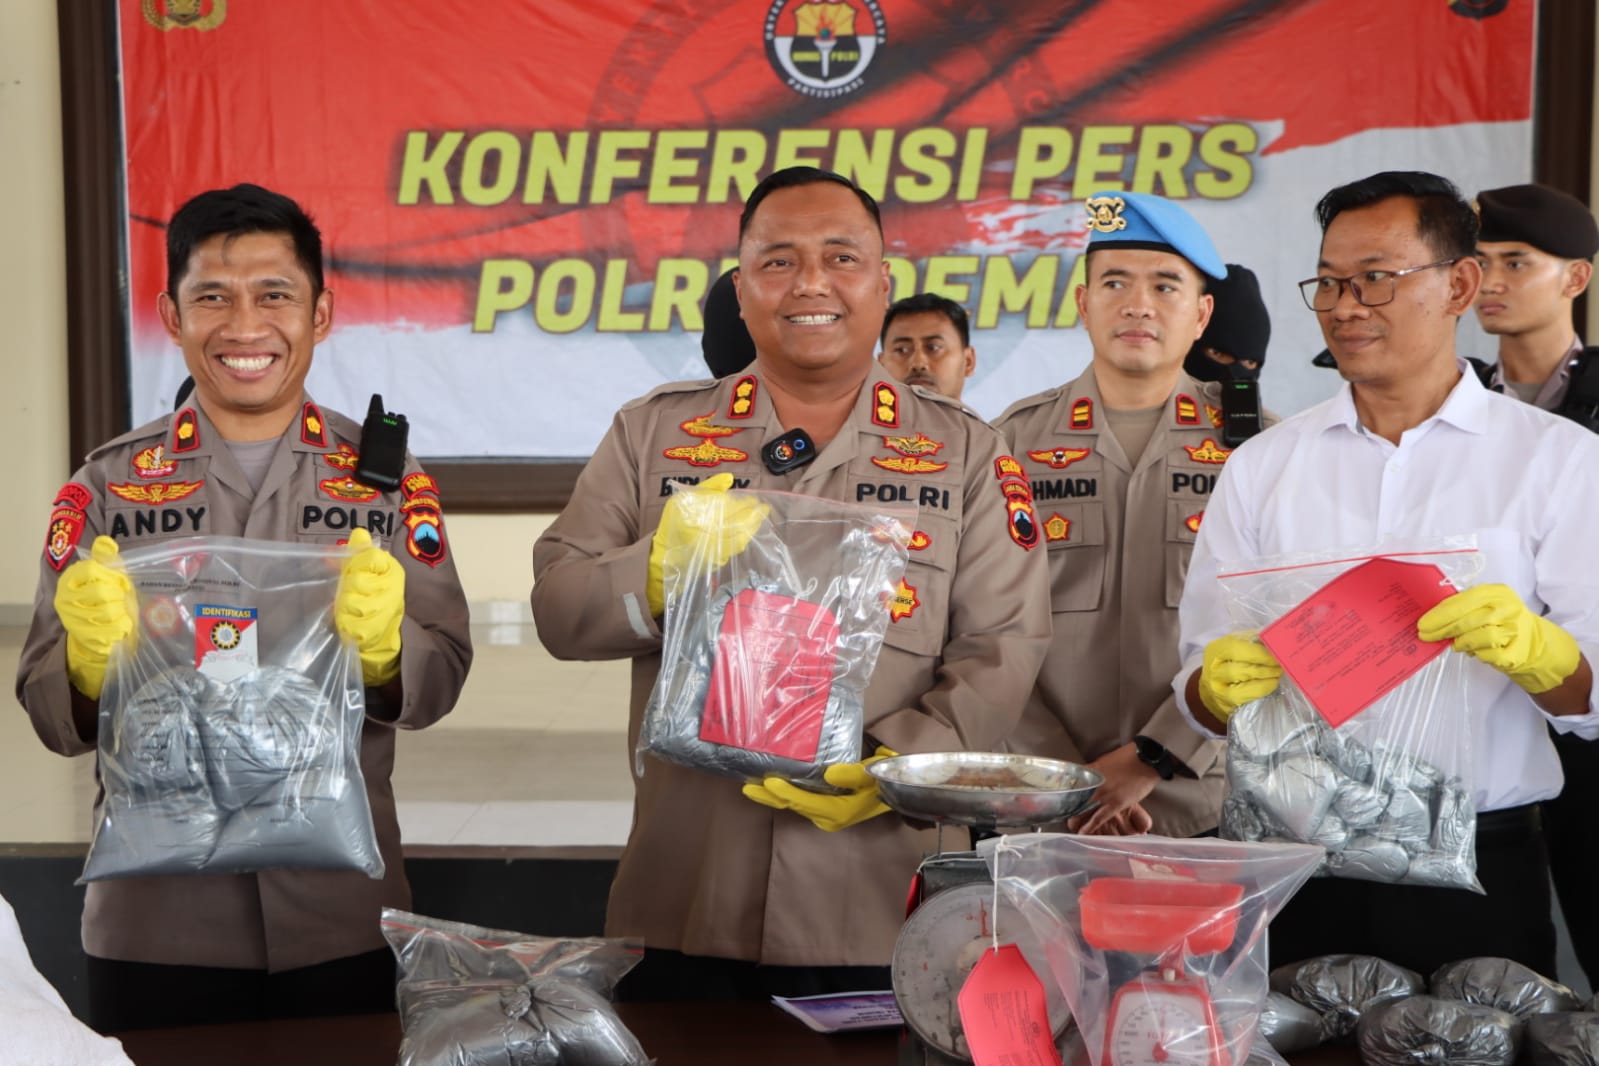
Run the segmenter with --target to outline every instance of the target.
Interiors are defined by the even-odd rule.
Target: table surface
[[[749,1066],[895,1066],[898,1031],[890,1030],[830,1035],[817,1034],[773,1005],[750,1002],[693,1002],[689,1003],[620,1003],[619,1015],[659,1066]],[[333,1066],[395,1066],[400,1038],[398,1015],[384,1014],[147,1030],[116,1034],[136,1066]],[[1353,1048],[1321,1048],[1289,1059],[1296,1066],[1338,1066],[1360,1063]]]

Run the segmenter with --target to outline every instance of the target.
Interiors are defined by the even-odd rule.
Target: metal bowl
[[[927,821],[982,827],[1041,825],[1069,818],[1093,806],[1093,794],[1104,779],[1097,771],[1070,762],[1018,754],[983,752],[948,752],[898,756],[871,763],[865,768],[877,780],[882,801],[906,817]]]

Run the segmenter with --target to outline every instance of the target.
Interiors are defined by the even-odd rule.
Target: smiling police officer
[[[251,184],[202,193],[181,206],[168,227],[168,288],[159,295],[159,314],[196,384],[186,406],[96,448],[57,495],[44,551],[32,622],[21,656],[16,691],[46,747],[67,756],[96,749],[100,695],[112,646],[138,629],[117,550],[183,536],[212,535],[352,547],[335,605],[335,624],[357,646],[367,689],[360,761],[386,876],[374,881],[357,872],[268,869],[256,874],[129,878],[89,883],[82,924],[92,1025],[112,1029],[291,1015],[393,1009],[393,962],[379,931],[381,907],[410,905],[391,784],[396,729],[425,727],[452,709],[472,658],[465,601],[445,539],[436,485],[407,452],[397,490],[381,491],[356,479],[362,436],[359,424],[312,401],[303,390],[313,351],[333,327],[333,293],[323,283],[321,234],[291,199]]]

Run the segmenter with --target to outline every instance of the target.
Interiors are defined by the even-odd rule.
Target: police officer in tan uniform
[[[1092,363],[1076,380],[1013,404],[995,423],[1027,472],[1050,569],[1054,640],[1020,726],[1007,742],[1010,749],[1090,764],[1106,776],[1098,808],[1075,819],[1071,827],[1088,833],[1155,833],[1189,836],[1216,828],[1225,782],[1221,743],[1199,739],[1178,713],[1166,674],[1177,662],[1177,611],[1188,561],[1211,489],[1229,454],[1223,442],[1219,385],[1188,377],[1183,361],[1211,317],[1213,303],[1205,284],[1225,276],[1225,267],[1206,234],[1184,210],[1163,198],[1137,193],[1112,193],[1090,199],[1087,281],[1075,295],[1093,346]]]
[[[210,535],[329,545],[352,542],[335,606],[335,624],[360,652],[367,699],[360,761],[386,875],[377,881],[356,872],[275,869],[254,874],[127,878],[89,883],[82,924],[92,1024],[104,1029],[393,1008],[393,962],[378,929],[381,907],[410,905],[391,784],[396,729],[423,728],[451,710],[472,660],[466,604],[446,539],[435,482],[407,454],[400,489],[382,493],[353,477],[361,445],[361,425],[312,401],[302,390],[314,347],[332,328],[332,292],[324,287],[318,229],[293,201],[253,185],[202,193],[180,208],[168,229],[169,287],[159,298],[162,317],[197,384],[189,405],[96,448],[55,498],[30,630],[21,655],[16,691],[46,747],[67,756],[96,749],[99,701],[110,645],[142,624],[127,608],[118,551],[178,537]]]
[[[891,619],[866,699],[866,753],[994,748],[1016,723],[1050,639],[1042,547],[1026,483],[997,433],[954,401],[901,385],[876,370],[872,357],[889,290],[876,202],[844,177],[811,167],[795,167],[770,175],[751,193],[740,222],[739,300],[759,357],[743,376],[667,385],[623,407],[583,473],[564,512],[535,545],[532,605],[541,640],[558,659],[633,659],[629,751],[661,662],[660,589],[650,563],[672,524],[661,522],[675,483],[730,475],[734,487],[794,492],[851,502],[915,507],[917,516],[907,573],[886,609]],[[830,768],[829,782],[847,782],[848,796],[817,796],[773,778],[746,785],[652,758],[636,781],[634,821],[608,903],[607,936],[642,936],[650,951],[621,991],[635,998],[771,995],[881,986],[917,864],[934,846],[933,834],[888,815],[859,764]],[[797,427],[809,431],[817,459],[787,474],[774,474],[762,463],[761,445]]]

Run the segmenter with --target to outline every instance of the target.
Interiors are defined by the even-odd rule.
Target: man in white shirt
[[[1282,669],[1253,636],[1232,632],[1216,575],[1221,565],[1284,553],[1373,546],[1388,538],[1475,533],[1487,564],[1479,585],[1450,597],[1421,619],[1422,640],[1451,639],[1456,652],[1469,654],[1467,704],[1457,712],[1473,733],[1478,875],[1486,893],[1328,878],[1311,881],[1272,924],[1273,964],[1340,950],[1376,954],[1425,973],[1447,961],[1474,955],[1505,956],[1552,975],[1555,953],[1546,859],[1536,804],[1560,792],[1561,769],[1546,728],[1599,737],[1590,662],[1599,651],[1599,567],[1592,564],[1592,529],[1599,492],[1599,440],[1573,423],[1485,390],[1455,353],[1455,325],[1472,307],[1482,276],[1475,249],[1477,218],[1450,182],[1431,174],[1390,171],[1332,190],[1316,208],[1324,234],[1316,277],[1302,284],[1347,386],[1334,396],[1237,448],[1210,500],[1188,574],[1180,611],[1182,668],[1173,683],[1184,711],[1202,732],[1221,736],[1234,709],[1275,689]]]

